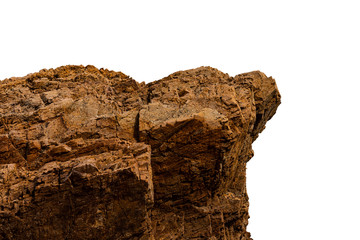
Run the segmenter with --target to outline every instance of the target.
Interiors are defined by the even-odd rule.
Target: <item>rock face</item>
[[[161,80],[147,84],[139,83],[122,73],[96,68],[92,66],[65,66],[55,69],[45,70],[19,78],[6,79],[0,83],[0,239],[229,239],[251,239],[246,229],[249,217],[248,210],[249,204],[246,189],[246,164],[253,155],[252,143],[265,127],[265,123],[274,115],[280,102],[280,96],[274,80],[257,71],[231,77],[213,68],[205,67],[175,73]]]

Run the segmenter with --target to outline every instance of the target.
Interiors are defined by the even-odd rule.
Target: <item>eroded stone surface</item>
[[[139,83],[122,73],[96,68],[92,66],[65,66],[55,69],[45,70],[19,78],[6,79],[0,83],[0,239],[212,239],[250,239],[250,235],[246,230],[249,204],[246,189],[246,164],[254,154],[251,145],[265,127],[265,123],[274,115],[280,102],[280,96],[274,80],[259,72],[251,72],[231,77],[213,68],[205,67],[175,73],[161,80],[147,84]]]

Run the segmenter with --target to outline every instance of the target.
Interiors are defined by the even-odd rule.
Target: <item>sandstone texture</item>
[[[234,239],[245,240],[252,239],[247,231],[249,202],[246,190],[246,163],[253,157],[252,143],[264,128],[266,123],[275,113],[280,103],[280,96],[274,79],[258,71],[242,74],[232,77],[214,68],[204,67],[174,73],[160,80],[146,84],[137,82],[125,74],[89,66],[64,66],[54,69],[45,70],[23,77],[6,79],[0,82],[0,239],[204,239]]]

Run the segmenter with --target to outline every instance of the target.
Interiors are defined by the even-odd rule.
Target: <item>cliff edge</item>
[[[211,67],[203,67],[174,73],[160,80],[146,84],[137,82],[125,74],[89,66],[65,66],[54,69],[45,70],[23,77],[6,79],[0,82],[0,239],[213,239],[252,239],[247,231],[249,199],[246,190],[246,163],[253,157],[252,143],[275,113],[280,103],[280,95],[274,79],[258,71],[231,76]]]

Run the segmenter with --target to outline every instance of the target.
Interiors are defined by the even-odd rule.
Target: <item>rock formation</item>
[[[148,84],[139,83],[122,73],[88,66],[64,66],[54,69],[45,70],[23,77],[6,79],[0,82],[0,239],[223,239],[251,239],[247,230],[249,201],[246,190],[246,164],[253,155],[252,143],[265,127],[265,123],[274,115],[280,102],[280,96],[274,80],[259,71],[242,74],[232,77],[211,67],[203,67],[174,73],[165,78]]]

